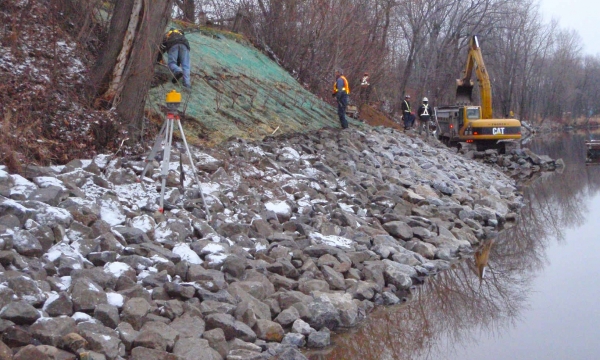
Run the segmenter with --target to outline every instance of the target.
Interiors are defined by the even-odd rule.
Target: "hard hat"
[[[408,95],[405,95],[405,98],[410,98],[410,95],[406,94]]]
[[[428,98],[426,97],[424,97],[422,101],[424,102],[428,102]]]

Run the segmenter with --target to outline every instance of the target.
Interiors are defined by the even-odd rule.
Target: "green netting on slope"
[[[194,118],[198,123],[185,122],[186,132],[191,131],[196,137],[215,144],[231,136],[246,138],[259,138],[270,134],[279,127],[278,132],[307,131],[329,126],[339,126],[335,109],[308,92],[284,70],[263,54],[252,47],[220,34],[209,34],[205,32],[186,33],[191,49],[192,87],[185,111],[186,115]],[[168,82],[151,90],[149,106],[156,111],[164,102],[164,97],[167,92],[173,89],[180,91],[179,87]],[[184,101],[188,95],[184,93]]]

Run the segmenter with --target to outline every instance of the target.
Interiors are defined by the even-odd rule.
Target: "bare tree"
[[[151,1],[147,0],[122,0],[115,3],[107,39],[91,72],[89,83],[90,94],[94,99],[96,106],[109,107],[115,108],[121,119],[135,128],[142,120],[146,97],[154,71],[154,64],[159,45],[162,38],[162,34],[168,20],[172,5],[170,0]]]
[[[196,23],[196,0],[174,0],[176,7],[181,11],[183,20],[192,23]]]
[[[546,24],[540,16],[537,2],[533,0],[516,1],[512,0],[310,0],[197,0],[195,4],[204,6],[218,24],[232,30],[242,32],[312,91],[328,100],[334,68],[342,68],[354,88],[358,84],[361,73],[368,71],[378,97],[394,107],[399,105],[403,93],[408,92],[417,97],[428,96],[433,104],[454,104],[455,82],[464,66],[465,53],[470,35],[479,35],[492,80],[496,117],[513,111],[527,119],[546,118],[559,119],[565,114],[576,116],[597,112],[598,106],[584,94],[593,94],[595,68],[591,60],[582,61],[578,40],[552,22]]]

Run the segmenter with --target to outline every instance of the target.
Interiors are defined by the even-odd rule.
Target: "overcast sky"
[[[547,22],[554,18],[558,19],[562,28],[570,28],[576,30],[581,37],[584,47],[584,54],[600,55],[600,39],[597,34],[600,34],[600,0],[538,0],[540,4],[540,10]]]

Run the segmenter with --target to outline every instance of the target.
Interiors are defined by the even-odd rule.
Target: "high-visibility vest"
[[[404,102],[407,106],[407,110],[405,110],[405,112],[409,112],[411,111],[410,104],[409,105],[408,101],[404,100]]]
[[[167,32],[166,37],[167,39],[173,34],[183,35],[184,34],[180,31],[176,29],[172,30],[171,30]]]
[[[340,76],[344,81],[344,88],[341,90],[345,90],[347,94],[350,94],[350,90],[348,82],[344,75]],[[333,93],[337,93],[338,92],[337,85],[337,80],[334,82]]]

